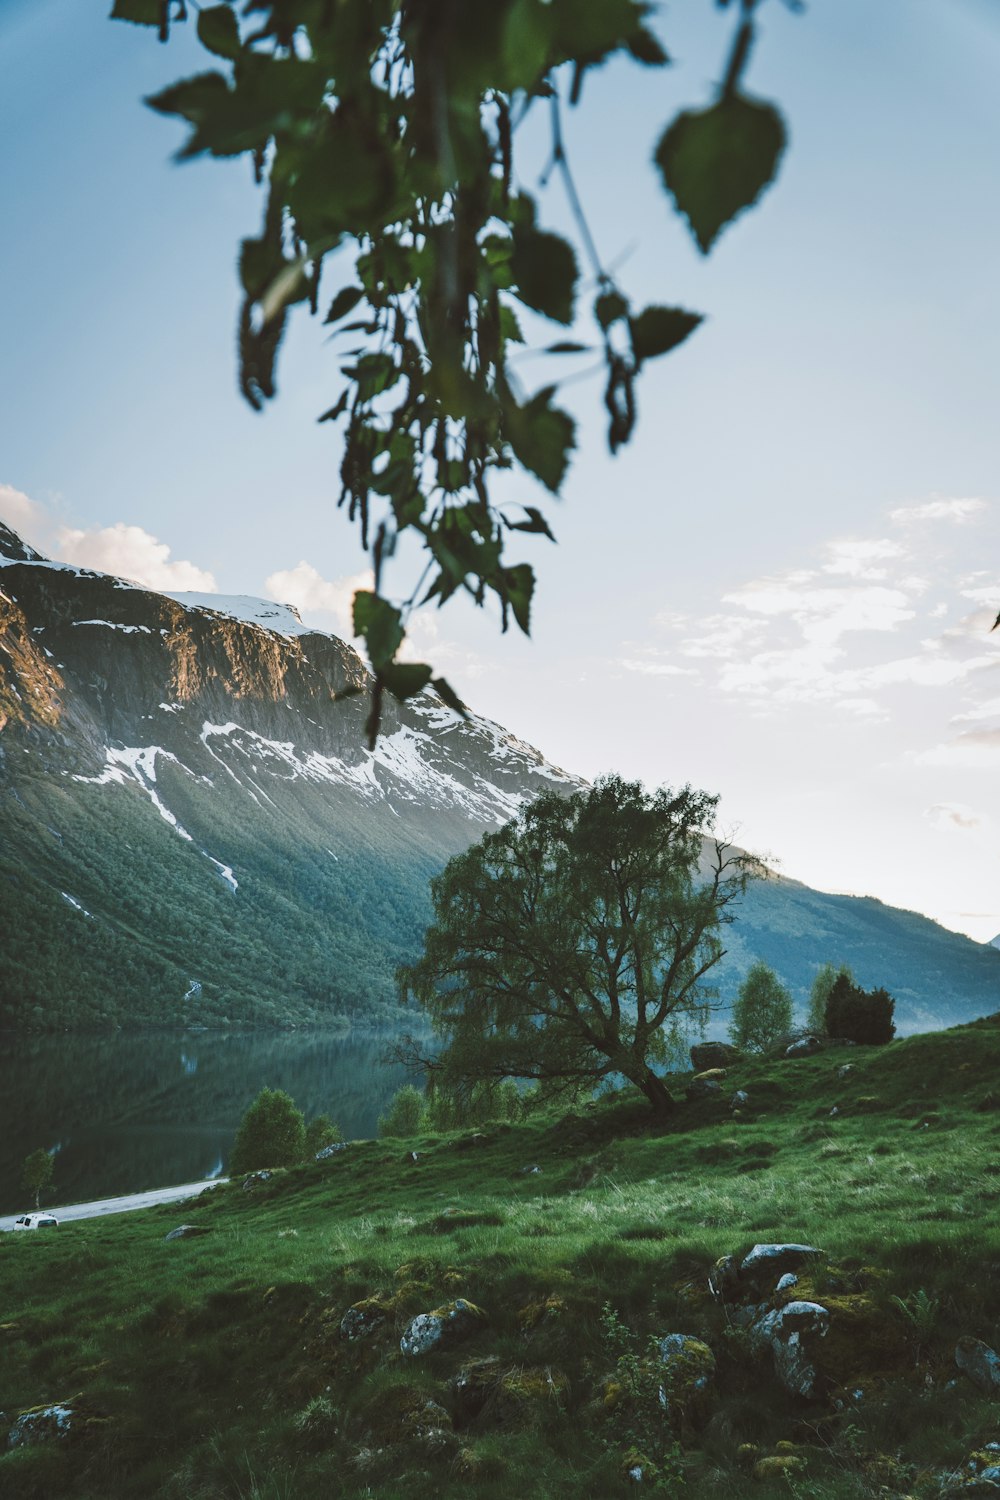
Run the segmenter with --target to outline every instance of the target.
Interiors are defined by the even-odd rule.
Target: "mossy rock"
[[[567,1311],[567,1305],[564,1298],[555,1294],[551,1294],[543,1299],[533,1301],[521,1307],[516,1314],[517,1324],[523,1332],[530,1332],[546,1321],[555,1321]]]
[[[807,1460],[800,1455],[776,1454],[758,1460],[753,1467],[753,1477],[758,1480],[784,1479],[801,1472],[806,1468]]]
[[[706,1419],[712,1403],[716,1369],[715,1357],[710,1347],[701,1340],[687,1334],[670,1334],[659,1341],[658,1351],[662,1369],[661,1375],[660,1402],[667,1414],[672,1426],[679,1430],[686,1430],[699,1425]]]

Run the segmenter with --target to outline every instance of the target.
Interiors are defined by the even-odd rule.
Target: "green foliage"
[[[818,971],[811,985],[807,1018],[807,1026],[814,1035],[824,1035],[826,1027],[826,1007],[829,996],[838,978],[843,978],[850,984],[854,984],[854,977],[850,968],[843,963],[836,969],[832,963],[825,963]]]
[[[286,1167],[300,1163],[307,1145],[304,1117],[286,1091],[264,1087],[247,1110],[238,1129],[229,1163],[230,1174],[237,1175],[265,1168]]]
[[[975,1111],[977,1093],[1000,1069],[1000,1020],[989,1020],[856,1056],[856,1081],[838,1079],[839,1053],[794,1063],[746,1057],[730,1080],[760,1100],[769,1117],[736,1126],[692,1106],[658,1123],[626,1092],[570,1116],[545,1107],[463,1152],[460,1137],[430,1143],[418,1169],[404,1162],[398,1141],[354,1142],[349,1166],[312,1162],[257,1194],[222,1185],[184,1209],[212,1233],[165,1248],[162,1235],[179,1222],[175,1206],[81,1222],[68,1233],[0,1236],[6,1307],[2,1401],[9,1418],[58,1394],[77,1397],[81,1423],[73,1440],[0,1452],[0,1489],[37,1500],[210,1496],[329,1500],[364,1500],[374,1494],[417,1500],[566,1500],[631,1494],[625,1466],[643,1459],[644,1483],[705,1500],[753,1500],[794,1491],[818,1500],[853,1500],[885,1489],[927,1500],[996,1433],[996,1403],[954,1369],[955,1342],[964,1333],[994,1344],[1000,1304],[995,1118]],[[827,1251],[826,1270],[798,1288],[831,1308],[831,1330],[819,1357],[837,1361],[865,1400],[790,1405],[789,1396],[703,1287],[715,1258],[789,1236]],[[709,1421],[684,1434],[680,1454],[660,1400],[650,1340],[673,1330],[705,1338],[717,1355],[718,1377]],[[490,1314],[467,1342],[416,1361],[398,1352],[400,1326],[463,1295]],[[490,1404],[438,1448],[425,1434],[471,1365],[492,1380]],[[752,1441],[762,1455],[790,1437],[808,1458],[807,1480],[754,1480],[739,1445]],[[344,1345],[337,1328],[346,1308],[371,1298],[387,1317],[363,1345]],[[901,1110],[929,1081],[952,1128],[916,1132]],[[881,1094],[889,1107],[882,1118],[825,1117],[856,1090]],[[650,1445],[638,1444],[629,1390],[646,1391]],[[895,1301],[938,1304],[931,1328],[922,1335]],[[767,1142],[772,1170],[746,1170]],[[924,1362],[914,1369],[915,1336]]]
[[[775,972],[761,960],[756,960],[743,979],[732,1007],[728,1031],[729,1038],[734,1045],[745,1051],[758,1052],[767,1050],[780,1035],[789,1029],[792,1011],[791,998]]]
[[[649,1487],[653,1493],[676,1494],[678,1485],[684,1482],[681,1449],[672,1432],[666,1413],[668,1394],[665,1388],[666,1374],[659,1355],[659,1340],[655,1334],[648,1335],[644,1354],[640,1341],[612,1304],[604,1302],[600,1319],[601,1339],[606,1355],[614,1360],[613,1374],[609,1383],[610,1405],[608,1446],[619,1452],[623,1448],[642,1471],[644,1487]]]
[[[827,1000],[825,1029],[828,1036],[867,1045],[882,1045],[891,1041],[895,1033],[893,1021],[894,1000],[883,987],[867,991],[852,983],[845,975],[839,975],[832,987]]]
[[[322,1114],[311,1119],[305,1129],[304,1148],[304,1155],[306,1159],[313,1157],[324,1148],[341,1140],[341,1132],[337,1125],[333,1123],[327,1115]]]
[[[410,1137],[420,1132],[426,1124],[426,1099],[421,1090],[411,1084],[404,1084],[395,1094],[385,1114],[378,1118],[378,1133],[380,1137]]]
[[[930,1296],[923,1287],[903,1297],[894,1295],[889,1299],[912,1326],[921,1342],[926,1341],[933,1332],[937,1323],[941,1305],[938,1300]]]
[[[733,1007],[729,1035],[736,1046],[753,1051],[763,1051],[792,1026],[792,997],[774,971],[760,959],[751,966],[742,984]]]
[[[665,184],[673,196],[679,211],[686,217],[699,248],[707,254],[722,229],[744,209],[753,204],[775,176],[786,139],[782,117],[772,105],[732,93],[705,110],[683,112],[666,131],[655,153]]]
[[[532,1095],[523,1095],[514,1079],[503,1079],[496,1083],[489,1081],[477,1083],[465,1091],[449,1090],[446,1086],[436,1087],[429,1093],[427,1105],[427,1124],[436,1131],[498,1123],[517,1123],[525,1118],[532,1102]],[[432,1072],[429,1083],[435,1080]]]
[[[661,1113],[671,1108],[671,1099],[653,1064],[665,1063],[678,1023],[703,1021],[711,994],[705,978],[725,952],[718,933],[759,864],[717,839],[703,865],[703,838],[710,828],[717,799],[689,787],[646,793],[640,785],[609,776],[568,798],[546,793],[500,830],[451,861],[431,886],[435,915],[419,962],[400,971],[401,988],[423,1006],[446,1045],[429,1067],[451,1094],[463,1095],[492,1080],[533,1079],[547,1092],[572,1091],[624,1074]]]
[[[532,108],[550,111],[553,171],[561,175],[570,198],[578,243],[597,291],[594,312],[602,347],[611,451],[629,441],[636,419],[634,384],[644,361],[677,348],[701,317],[673,307],[651,307],[632,315],[627,297],[600,259],[574,183],[562,131],[562,102],[579,103],[586,73],[616,57],[650,68],[668,64],[667,52],[646,23],[652,7],[641,0],[500,0],[488,7],[399,0],[257,0],[198,9],[197,38],[217,66],[165,88],[147,102],[190,127],[178,157],[249,155],[266,200],[260,234],[243,240],[240,256],[239,380],[242,393],[258,411],[275,395],[277,354],[293,305],[319,310],[324,263],[336,253],[340,284],[326,314],[340,345],[340,391],[320,421],[345,421],[340,498],[371,556],[376,584],[355,618],[375,674],[368,733],[378,733],[383,691],[405,698],[431,677],[431,667],[396,663],[408,613],[417,604],[466,592],[481,606],[492,595],[506,630],[510,616],[527,634],[534,575],[528,562],[509,563],[504,547],[511,529],[491,490],[496,473],[517,466],[558,496],[575,442],[573,420],[554,403],[555,386],[526,393],[510,361],[510,346],[522,342],[518,308],[565,326],[573,323],[581,277],[577,249],[565,236],[539,225],[537,199],[521,187],[519,126]],[[747,4],[734,31],[723,82],[708,109],[681,112],[665,132],[656,153],[666,187],[706,252],[723,226],[755,201],[777,170],[785,131],[778,111],[740,91],[756,27],[754,4]],[[394,603],[384,594],[384,567],[407,530],[421,542],[431,577]],[[187,13],[182,0],[114,0],[113,17],[157,28],[162,41]],[[587,345],[570,340],[552,352],[583,351]]]
[[[36,1210],[40,1205],[41,1192],[50,1185],[53,1177],[54,1163],[52,1154],[44,1148],[38,1148],[27,1156],[23,1164],[22,1173],[22,1184],[26,1190],[33,1195]]]

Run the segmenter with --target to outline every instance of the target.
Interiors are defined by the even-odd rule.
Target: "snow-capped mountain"
[[[582,784],[499,726],[475,714],[465,721],[429,690],[404,705],[388,699],[376,750],[364,747],[366,669],[349,645],[304,625],[292,607],[249,598],[156,593],[124,579],[52,562],[0,527],[0,858],[22,920],[5,941],[3,1011],[10,1019],[77,1017],[79,1002],[59,996],[58,973],[26,948],[25,934],[44,931],[43,948],[63,949],[67,920],[76,923],[91,999],[81,1017],[126,1019],[314,1019],[389,1005],[394,965],[414,951],[429,910],[426,880],[449,858],[545,789]],[[140,982],[124,995],[100,946],[120,947],[125,932],[157,974],[169,960],[175,971],[152,1008]],[[149,909],[137,911],[137,891],[145,891]]]
[[[429,691],[403,705],[388,698],[376,751],[364,748],[366,669],[348,644],[305,626],[291,606],[240,597],[156,593],[124,579],[48,561],[0,523],[0,1027],[165,1024],[290,1024],[392,1018],[395,966],[415,956],[430,913],[428,881],[450,858],[547,788],[571,790],[583,783],[493,722],[474,714],[465,722]],[[1000,951],[873,900],[823,894],[791,880],[775,879],[753,886],[725,938],[729,954],[717,971],[721,997],[729,1001],[754,957],[772,964],[803,1006],[815,971],[825,961],[850,963],[859,982],[891,989],[901,1029],[929,1029],[1000,1009]]]

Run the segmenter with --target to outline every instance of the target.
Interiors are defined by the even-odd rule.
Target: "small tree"
[[[236,1175],[264,1168],[292,1166],[303,1159],[306,1139],[304,1117],[286,1092],[264,1087],[244,1115],[236,1135],[230,1162],[230,1172]]]
[[[535,1080],[544,1092],[592,1090],[603,1078],[625,1077],[642,1092],[656,1113],[666,1114],[674,1104],[660,1071],[675,1040],[677,1025],[704,1020],[713,994],[707,976],[725,952],[719,933],[759,862],[709,834],[718,799],[689,787],[647,793],[640,784],[609,775],[570,797],[549,792],[447,866],[431,885],[435,915],[419,962],[400,971],[401,987],[427,1010],[446,1045],[428,1059],[412,1048],[408,1060],[423,1067],[451,1095],[468,1096],[479,1086],[507,1079]]]
[[[831,990],[839,977],[843,977],[853,985],[854,979],[852,971],[847,965],[842,964],[836,969],[832,963],[825,963],[816,974],[811,987],[807,1021],[808,1029],[818,1036],[826,1031],[826,1007]]]
[[[744,979],[733,1007],[729,1033],[735,1046],[761,1052],[792,1025],[792,998],[776,973],[763,960],[756,960]]]
[[[52,1154],[44,1148],[38,1148],[26,1157],[22,1170],[22,1184],[26,1190],[34,1195],[34,1204],[36,1211],[40,1206],[40,1193],[49,1186],[52,1180],[54,1168],[54,1162]]]
[[[340,1128],[323,1113],[311,1120],[306,1127],[304,1152],[306,1159],[313,1157],[324,1148],[341,1140]]]
[[[412,1084],[405,1084],[396,1092],[385,1114],[378,1118],[378,1135],[385,1137],[404,1137],[411,1136],[419,1132],[424,1123],[426,1111],[426,1102],[423,1093]]]
[[[840,1038],[864,1045],[882,1045],[891,1041],[895,1033],[893,1021],[894,1000],[883,987],[867,992],[841,974],[831,989],[826,1008],[826,1033],[833,1038]]]

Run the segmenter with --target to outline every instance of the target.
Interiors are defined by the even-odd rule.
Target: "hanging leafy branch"
[[[586,74],[619,53],[648,68],[670,61],[648,22],[652,6],[638,0],[497,0],[489,6],[442,0],[227,0],[197,10],[197,36],[217,66],[180,81],[147,101],[156,111],[184,119],[191,129],[178,157],[249,155],[266,198],[261,232],[242,241],[238,267],[244,295],[239,326],[239,388],[256,411],[274,396],[277,354],[292,306],[301,302],[322,315],[338,340],[340,391],[319,421],[344,424],[340,499],[372,559],[374,587],[354,595],[354,623],[375,674],[367,734],[374,744],[385,690],[404,700],[431,683],[448,705],[463,711],[455,692],[426,665],[398,659],[411,609],[465,591],[480,605],[495,596],[505,631],[511,619],[528,634],[535,577],[528,562],[508,560],[513,532],[553,537],[541,508],[497,503],[492,490],[497,471],[518,469],[558,496],[576,440],[573,418],[556,404],[556,385],[527,392],[511,367],[511,351],[524,342],[519,310],[569,328],[575,318],[581,271],[573,244],[539,224],[537,199],[517,178],[515,150],[518,128],[537,101],[548,101],[552,133],[551,172],[561,176],[596,291],[593,306],[602,351],[610,451],[629,441],[636,421],[635,382],[645,362],[674,350],[697,328],[702,316],[670,305],[636,309],[599,258],[571,172],[562,134],[561,99],[578,104]],[[740,15],[722,82],[708,108],[684,111],[667,127],[655,152],[665,186],[703,253],[774,177],[786,138],[779,111],[742,91],[760,0],[732,0]],[[417,534],[429,563],[416,590],[395,602],[384,591],[385,566],[405,531]],[[112,18],[155,28],[162,42],[188,14],[185,0],[114,0]],[[343,249],[354,254],[353,270],[330,300],[320,298],[324,259]],[[553,356],[584,353],[588,346],[564,339],[546,347]]]

